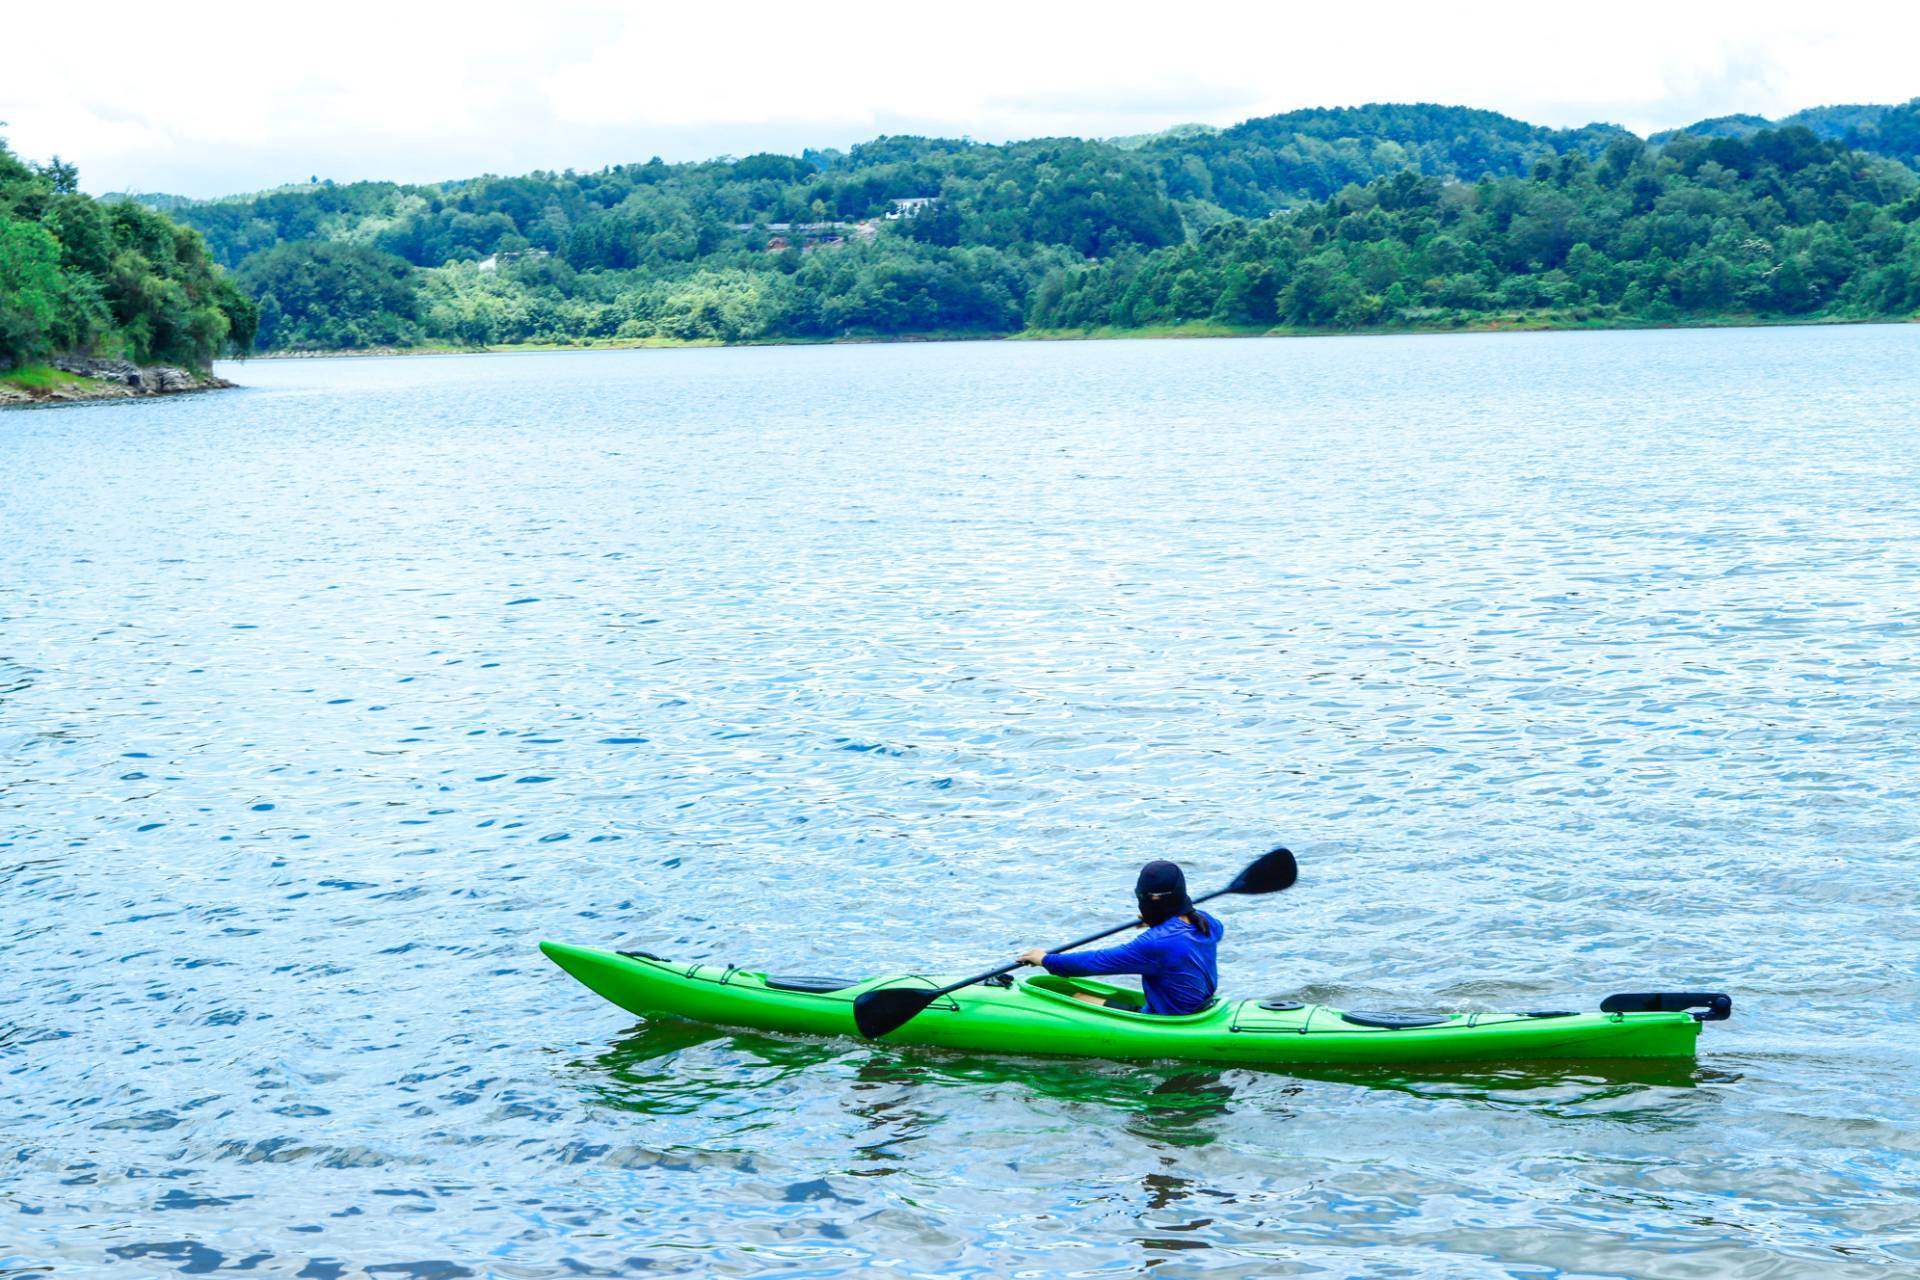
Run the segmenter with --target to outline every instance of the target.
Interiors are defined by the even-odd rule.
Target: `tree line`
[[[1026,320],[1041,329],[1130,328],[1188,323],[1349,330],[1386,326],[1451,327],[1498,318],[1604,324],[1669,323],[1737,317],[1899,317],[1920,311],[1920,178],[1910,169],[1795,127],[1711,140],[1683,133],[1657,148],[1630,137],[1615,138],[1594,161],[1578,149],[1538,160],[1527,177],[1484,177],[1470,184],[1404,170],[1276,218],[1220,225],[1182,246],[1053,272],[1035,289]]]
[[[734,341],[748,338],[1005,332],[1019,327],[1031,287],[1050,270],[1119,252],[1168,246],[1183,239],[1186,227],[1150,162],[1116,147],[1071,138],[997,146],[924,138],[881,138],[848,151],[673,165],[653,161],[586,174],[546,173],[425,186],[320,183],[233,200],[159,203],[200,231],[261,307],[261,346],[321,349],[437,342],[485,344],[615,338]]]
[[[1779,129],[1756,117],[1726,117],[1650,143],[1611,125],[1552,131],[1485,110],[1405,104],[1293,112],[1221,130],[1197,125],[1115,142],[1055,138],[1003,145],[891,136],[850,148],[679,164],[660,162],[423,185],[319,182],[220,201],[141,197],[196,230],[259,308],[258,345],[276,350],[605,340],[735,341],[1118,328],[1190,323],[1317,328],[1459,325],[1490,317],[1528,317],[1558,323],[1670,323],[1731,316],[1908,315],[1913,164],[1920,163],[1920,100],[1905,107],[1822,107]]]
[[[65,352],[82,352],[203,368],[225,349],[250,350],[255,340],[256,305],[212,259],[199,233],[135,203],[97,201],[79,192],[77,170],[56,157],[42,166],[23,162],[0,137],[0,370],[34,364]]]

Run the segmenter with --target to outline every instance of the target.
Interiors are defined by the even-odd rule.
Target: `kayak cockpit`
[[[1195,1013],[1183,1015],[1147,1014],[1144,1009],[1144,995],[1140,990],[1079,978],[1043,975],[1023,979],[1018,986],[1025,993],[1072,1006],[1076,1010],[1096,1016],[1109,1016],[1152,1025],[1181,1025],[1208,1019],[1218,1013],[1223,1003],[1217,997]],[[1105,1003],[1092,1003],[1081,996],[1096,997]]]

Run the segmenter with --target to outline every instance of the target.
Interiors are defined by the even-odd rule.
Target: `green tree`
[[[323,242],[296,242],[278,246],[248,260],[239,273],[239,284],[256,298],[272,297],[275,305],[269,339],[276,347],[292,349],[335,349],[408,344],[420,340],[420,286],[414,269],[401,258],[366,246]]]
[[[58,267],[59,245],[40,225],[0,215],[0,365],[23,364],[48,355],[64,283]]]

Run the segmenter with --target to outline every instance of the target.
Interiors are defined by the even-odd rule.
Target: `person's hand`
[[[1046,953],[1044,949],[1035,947],[1021,953],[1017,961],[1020,965],[1039,967],[1043,965]]]

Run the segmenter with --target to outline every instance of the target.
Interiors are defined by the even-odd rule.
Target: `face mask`
[[[1184,895],[1162,894],[1137,896],[1140,917],[1150,926],[1162,923],[1180,912]]]

